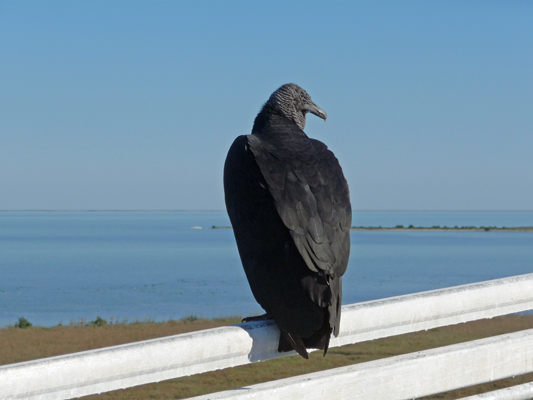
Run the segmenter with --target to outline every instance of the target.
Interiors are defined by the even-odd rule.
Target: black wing
[[[317,343],[324,339],[326,349],[331,330],[337,335],[340,321],[341,277],[346,269],[350,252],[349,230],[351,223],[351,210],[348,187],[337,159],[323,143],[310,139],[292,123],[275,125],[275,135],[264,130],[258,135],[239,136],[230,148],[224,168],[224,182],[226,205],[233,227],[239,251],[248,280],[255,298],[268,313],[273,315],[281,330],[304,337],[316,334],[308,342],[304,341],[307,347],[319,347]]]
[[[249,145],[249,136],[240,136],[235,140],[228,153],[224,169],[224,183],[226,206],[233,228],[239,252],[247,278],[255,298],[265,311],[273,317],[281,329],[304,337],[311,335],[323,325],[324,309],[312,300],[307,290],[302,287],[302,283],[311,273],[299,252],[291,236],[290,230],[285,226],[276,209],[274,200]]]
[[[352,217],[348,186],[338,161],[332,152],[322,142],[308,138],[295,126],[285,127],[291,134],[260,135],[250,135],[249,140],[252,151],[275,202],[275,206],[286,227],[290,230],[292,238],[310,270],[330,276],[342,276],[346,270],[350,249],[349,231]]]

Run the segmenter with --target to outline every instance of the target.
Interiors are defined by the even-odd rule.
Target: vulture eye
[[[300,93],[300,100],[303,100],[301,101],[305,100],[305,97],[303,93]]]

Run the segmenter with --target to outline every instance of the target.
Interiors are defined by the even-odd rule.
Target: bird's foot
[[[262,321],[272,319],[272,316],[269,314],[267,313],[259,316],[255,316],[247,317],[242,319],[242,323],[249,322]]]

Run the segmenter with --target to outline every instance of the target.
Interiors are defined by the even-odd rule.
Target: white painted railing
[[[0,366],[0,399],[67,399],[220,369],[295,354],[295,352],[280,354],[276,351],[280,333],[272,321],[263,321],[218,328],[10,365]],[[526,373],[533,371],[533,329],[521,332],[329,370],[199,397],[197,399],[289,399],[298,398],[315,399],[319,398],[408,399]],[[330,348],[349,344],[533,309],[533,273],[508,278],[343,306],[340,336],[331,340]],[[521,385],[490,397],[477,398],[522,399],[533,391],[531,385]]]
[[[277,400],[306,398],[306,400],[325,399],[377,399],[384,400],[416,398],[485,382],[526,373],[532,368],[533,352],[533,329],[516,333],[413,353],[294,377],[199,397],[194,399],[229,399],[242,400],[246,399]]]

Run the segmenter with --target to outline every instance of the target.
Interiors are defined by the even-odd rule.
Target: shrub
[[[18,328],[25,329],[32,326],[32,325],[33,324],[23,317],[21,317],[18,319],[18,323],[15,324],[15,327]]]
[[[92,321],[89,323],[93,326],[102,326],[107,325],[107,321],[103,319],[99,316],[98,315],[95,321]]]

